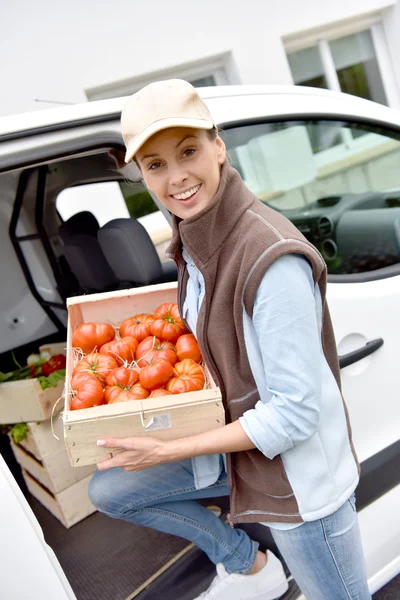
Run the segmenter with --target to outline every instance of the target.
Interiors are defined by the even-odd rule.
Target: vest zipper
[[[222,398],[226,397],[225,390],[217,369],[209,351],[208,346],[205,341],[204,331],[208,322],[207,297],[208,297],[205,277],[197,265],[196,266],[201,273],[202,273],[205,287],[205,290],[203,302],[198,317],[196,329],[196,335],[199,340],[199,344],[202,349],[203,356],[214,380],[216,385],[221,389]],[[182,258],[178,266],[178,282],[179,296],[178,300],[179,308],[182,320],[187,328],[190,329],[183,316],[183,282],[185,271],[187,268],[186,262]],[[229,452],[226,456],[228,483],[228,487],[232,488],[231,462]],[[230,512],[227,516],[227,521],[232,528],[234,528],[232,517]],[[199,327],[199,319],[201,312],[202,314],[203,322],[201,327]]]

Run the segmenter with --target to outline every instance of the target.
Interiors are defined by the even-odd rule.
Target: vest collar
[[[210,204],[197,214],[192,217],[183,220],[173,215],[173,234],[171,243],[167,250],[167,255],[177,260],[181,257],[181,250],[182,244],[196,264],[205,265],[223,243],[230,234],[243,214],[254,202],[254,197],[243,182],[239,174],[226,160],[222,166],[220,182],[216,194]]]

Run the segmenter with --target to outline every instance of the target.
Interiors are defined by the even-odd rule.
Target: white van
[[[400,504],[399,433],[400,418],[398,353],[400,289],[400,112],[356,97],[311,88],[289,87],[209,87],[200,90],[222,132],[233,165],[238,169],[247,185],[264,202],[284,213],[323,254],[329,269],[328,297],[341,362],[343,389],[351,417],[354,441],[362,469],[357,504],[371,592],[375,592],[400,572],[398,508]],[[163,254],[171,234],[169,213],[146,191],[133,164],[124,166],[119,121],[123,98],[0,118],[0,241],[1,245],[0,344],[1,371],[10,361],[11,351],[22,360],[42,343],[65,340],[66,298],[75,295],[143,285],[176,279],[175,267]],[[113,566],[115,598],[189,599],[199,593],[204,568],[204,589],[210,572],[193,548],[129,595],[119,585],[118,562]],[[64,570],[73,587],[77,569],[91,570],[91,553]],[[20,553],[21,566],[7,564],[7,551],[1,558],[7,577],[23,567],[24,544]],[[153,540],[148,548],[136,545],[134,552],[159,552]],[[285,599],[302,597],[293,582]],[[9,591],[7,600],[23,598]],[[49,589],[47,599],[61,598]],[[112,246],[106,243],[111,230]],[[182,560],[188,570],[182,575]],[[54,569],[52,560],[46,568]],[[252,535],[265,535],[257,530]]]

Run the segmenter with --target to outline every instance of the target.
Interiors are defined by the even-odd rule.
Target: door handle
[[[339,356],[339,364],[341,369],[346,367],[357,362],[378,350],[384,343],[384,341],[381,337],[368,342],[362,347],[343,355]]]

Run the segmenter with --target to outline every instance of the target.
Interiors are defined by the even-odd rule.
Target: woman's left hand
[[[122,467],[126,471],[138,471],[164,463],[169,461],[164,454],[166,443],[155,438],[149,437],[130,437],[128,438],[103,438],[98,441],[98,445],[105,448],[117,449],[118,453],[113,457],[97,463],[98,470],[103,471],[115,467]]]

